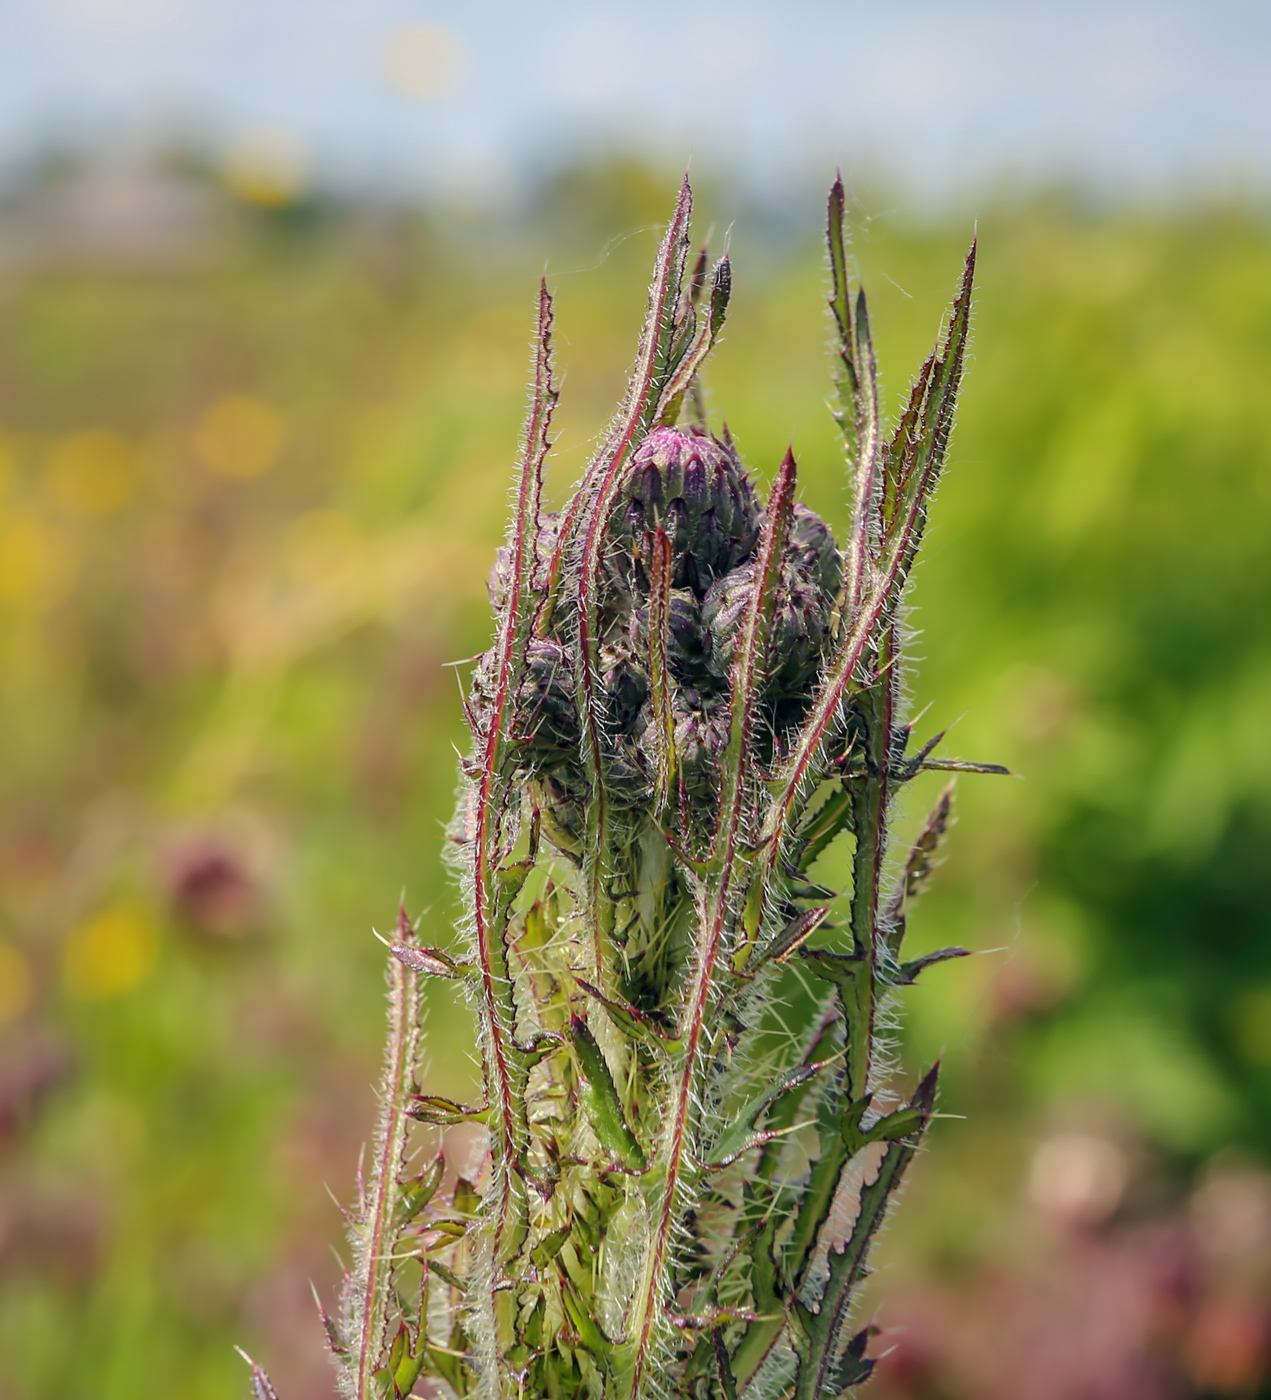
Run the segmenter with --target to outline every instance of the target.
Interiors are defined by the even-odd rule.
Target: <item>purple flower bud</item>
[[[799,503],[794,506],[786,557],[788,562],[794,562],[800,570],[815,580],[828,600],[832,603],[836,600],[842,581],[842,558],[833,534],[820,516],[803,504]]]
[[[727,748],[729,736],[730,708],[726,698],[712,699],[690,691],[681,691],[674,711],[676,756],[685,786],[692,797],[712,801],[717,799],[719,774],[718,763]]]
[[[822,655],[841,578],[841,559],[832,535],[819,516],[801,504],[795,511],[776,596],[764,666],[767,698],[777,701],[798,697],[815,675]],[[746,563],[714,582],[701,607],[704,630],[709,634],[709,668],[722,683],[728,680],[755,579],[754,563]]]
[[[699,601],[691,590],[674,590],[670,595],[668,613],[667,659],[673,676],[682,683],[695,683],[704,679],[707,656]],[[638,656],[647,657],[650,649],[649,624],[650,609],[646,606],[640,608],[633,614],[630,631],[633,646]]]
[[[760,514],[754,491],[732,451],[717,439],[703,432],[660,427],[645,437],[634,457],[625,500],[615,515],[614,535],[639,567],[643,565],[648,536],[661,524],[671,538],[673,555],[673,585],[703,595],[713,580],[749,557],[758,539]]]
[[[604,687],[608,720],[615,732],[622,733],[630,730],[648,694],[649,684],[647,674],[624,649],[605,647],[601,653],[601,676]]]
[[[554,767],[577,756],[578,728],[573,676],[569,658],[563,647],[553,640],[531,642],[526,659],[526,672],[516,696],[515,732],[522,745],[520,757],[525,767]]]

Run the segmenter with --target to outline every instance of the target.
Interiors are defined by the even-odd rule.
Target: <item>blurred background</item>
[[[947,0],[513,4],[506,0],[17,0],[0,12],[0,1400],[217,1400],[246,1393],[238,1342],[268,1365],[284,1400],[332,1393],[309,1284],[331,1291],[340,1214],[371,1119],[381,1028],[382,948],[400,897],[445,942],[455,907],[438,858],[463,738],[455,662],[487,645],[485,578],[503,520],[523,401],[533,294],[544,269],[555,292],[565,392],[551,492],[564,495],[622,389],[658,232],[686,164],[699,188],[698,232],[732,240],[735,312],[709,375],[710,404],[762,481],[793,441],[808,501],[841,527],[848,514],[831,418],[820,233],[825,188],[842,166],[892,407],[932,340],[974,224],[982,247],[974,353],[951,465],[914,593],[915,700],[959,755],[1007,763],[1021,777],[963,779],[949,857],[913,925],[920,944],[977,949],[909,994],[896,1034],[905,1066],[944,1056],[944,1111],[882,1247],[861,1318],[879,1326],[876,1400],[1136,1400],[1271,1396],[1271,453],[1271,11],[1253,0]],[[470,1023],[444,992],[430,1003],[431,1088],[463,1098],[473,1078]],[[936,788],[907,801],[912,830]]]

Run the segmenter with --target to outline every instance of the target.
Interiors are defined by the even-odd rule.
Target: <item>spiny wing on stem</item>
[[[722,764],[719,818],[711,864],[716,877],[708,898],[703,901],[692,974],[678,1031],[684,1046],[663,1137],[660,1199],[631,1316],[632,1339],[627,1355],[626,1396],[639,1397],[650,1365],[666,1283],[665,1270],[677,1224],[678,1196],[694,1107],[700,1092],[701,1068],[698,1055],[708,1030],[706,1017],[736,889],[741,879],[741,834],[749,786],[751,733],[757,697],[762,680],[768,634],[794,502],[796,466],[788,450],[769,497],[757,555],[753,586],[732,671],[733,693],[730,736]]]
[[[514,891],[500,876],[508,808],[520,795],[509,781],[508,759],[514,740],[514,701],[523,675],[531,623],[543,466],[550,443],[548,432],[558,394],[551,367],[552,302],[544,282],[540,286],[530,414],[524,434],[516,510],[509,538],[510,570],[505,605],[499,615],[492,662],[493,684],[483,728],[475,734],[481,765],[470,807],[473,832],[471,859],[474,942],[480,978],[480,1004],[487,1045],[485,1070],[500,1163],[494,1233],[495,1259],[502,1264],[510,1240],[518,1239],[518,1193],[513,1175],[528,1147],[528,1127],[523,1087],[527,1071],[515,1043],[516,1018],[505,940]]]
[[[341,1300],[341,1332],[347,1343],[347,1353],[338,1359],[354,1400],[374,1400],[376,1374],[383,1364],[386,1326],[396,1301],[393,1279],[405,1203],[413,1188],[403,1177],[411,1118],[410,1106],[418,1064],[420,974],[407,963],[395,957],[389,961],[389,1033],[381,1096],[381,1116],[374,1135],[370,1178],[362,1190],[359,1212],[350,1222],[350,1238],[353,1248],[353,1272],[346,1280]],[[397,931],[399,945],[413,945],[416,931],[402,910]]]
[[[890,1200],[915,1153],[934,1109],[939,1068],[938,1064],[921,1080],[908,1106],[916,1112],[917,1124],[909,1135],[888,1144],[874,1179],[861,1189],[859,1209],[850,1236],[841,1249],[831,1249],[827,1262],[829,1275],[815,1311],[803,1301],[795,1301],[793,1337],[798,1364],[793,1400],[821,1400],[842,1358],[836,1355],[836,1345],[856,1284],[863,1278],[869,1247],[884,1218]]]

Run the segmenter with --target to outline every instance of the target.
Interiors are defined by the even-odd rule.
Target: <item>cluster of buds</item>
[[[541,288],[533,391],[511,526],[491,579],[495,642],[478,663],[466,707],[473,743],[451,841],[468,906],[468,950],[460,958],[426,944],[403,917],[393,949],[391,1030],[382,1119],[352,1229],[353,1265],[329,1335],[344,1393],[355,1400],[425,1393],[523,1400],[665,1396],[808,1400],[845,1393],[869,1375],[868,1334],[847,1324],[870,1244],[934,1109],[934,1068],[903,1099],[889,1086],[874,1034],[880,1006],[951,949],[906,962],[902,948],[909,904],[924,883],[949,815],[948,791],[891,879],[887,835],[895,794],[923,769],[988,769],[935,756],[936,739],[913,752],[901,711],[901,600],[946,452],[968,327],[974,249],[939,344],[923,366],[898,425],[882,432],[864,295],[848,291],[841,183],[829,197],[829,238],[840,416],[854,490],[851,534],[841,546],[816,513],[796,502],[796,463],[788,452],[763,503],[727,434],[707,429],[696,379],[721,329],[732,285],[728,259],[688,267],[691,194],[685,183],[660,250],[629,394],[567,507],[557,516],[540,508],[555,390],[551,364],[552,300]],[[485,1081],[482,1102],[465,1105],[423,1093],[415,1082],[421,978],[453,978],[474,1004]],[[408,1167],[410,1124],[484,1124],[490,1149],[475,1181],[456,1174],[442,1156]],[[845,894],[819,885],[816,862],[834,841],[851,842],[853,881]]]
[[[606,534],[597,588],[601,771],[609,799],[650,822],[660,821],[668,798],[686,840],[709,831],[715,819],[730,728],[733,671],[749,602],[755,590],[764,511],[731,443],[698,426],[659,426],[648,433],[634,453]],[[833,629],[843,572],[841,554],[828,527],[812,510],[795,504],[783,548],[756,696],[756,748],[766,763],[806,711]],[[556,826],[581,833],[590,789],[582,754],[582,721],[577,709],[577,626],[568,612],[554,608],[528,648],[511,715],[512,762],[526,776],[546,785],[552,798],[542,806]],[[488,724],[496,701],[497,654],[482,656],[469,702],[469,720],[475,733]],[[547,571],[561,542],[559,517],[552,516],[538,527],[535,554]],[[512,553],[505,546],[496,561],[489,589],[496,609],[506,604]]]

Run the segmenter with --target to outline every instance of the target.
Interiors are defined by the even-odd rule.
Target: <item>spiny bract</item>
[[[882,433],[864,294],[849,295],[840,182],[831,190],[828,225],[839,410],[853,490],[852,530],[843,544],[796,496],[796,463],[788,452],[763,503],[727,434],[706,427],[697,377],[723,323],[732,283],[728,259],[688,267],[691,194],[686,181],[659,252],[631,387],[602,445],[561,514],[540,508],[555,389],[551,366],[552,299],[541,287],[533,390],[511,526],[490,580],[496,638],[477,664],[465,710],[474,740],[451,840],[467,900],[469,953],[461,959],[424,945],[403,915],[393,949],[390,1030],[381,1119],[351,1230],[353,1261],[336,1319],[324,1318],[344,1394],[359,1400],[427,1392],[520,1399],[665,1396],[813,1400],[847,1391],[870,1375],[866,1335],[846,1325],[871,1241],[934,1109],[936,1070],[921,1078],[902,1107],[887,1093],[874,1028],[882,1002],[952,948],[907,963],[901,953],[908,903],[921,889],[950,812],[947,790],[895,880],[886,878],[888,820],[896,792],[922,769],[992,769],[934,757],[935,740],[911,754],[900,702],[902,596],[946,451],[967,336],[974,247],[939,345],[922,367],[898,425]],[[468,1106],[421,1093],[415,1081],[422,976],[457,979],[475,1005],[484,1071],[484,1101]],[[410,1123],[487,1125],[490,1150],[476,1182],[457,1176],[441,1154],[407,1169]],[[818,886],[814,862],[839,837],[852,843],[852,885],[845,895]],[[766,1008],[803,1016],[797,1040],[775,1034]],[[263,1372],[252,1367],[259,1397],[272,1395]]]

